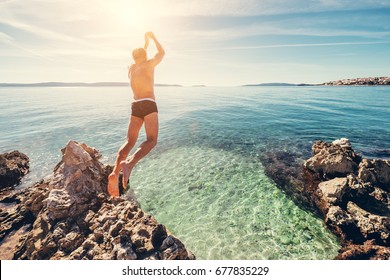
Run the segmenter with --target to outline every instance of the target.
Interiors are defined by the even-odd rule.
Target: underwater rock
[[[119,197],[110,197],[107,192],[107,178],[113,167],[106,166],[99,162],[100,155],[97,150],[81,143],[70,141],[62,151],[62,160],[55,168],[53,174],[31,187],[19,193],[8,196],[7,201],[14,200],[15,206],[11,209],[7,209],[0,212],[1,223],[0,236],[5,236],[11,232],[27,224],[31,225],[30,229],[20,240],[13,252],[13,259],[121,259],[125,260],[144,259],[195,259],[194,255],[162,225],[153,217],[143,212],[135,201],[129,201]]]
[[[343,247],[336,259],[389,259],[390,243],[390,165],[388,161],[363,159],[354,152],[352,148],[344,143],[350,143],[346,138],[331,144],[320,141],[315,142],[312,148],[314,155],[304,163],[305,189],[311,200],[321,212],[326,223],[333,232],[340,237]]]
[[[305,184],[302,167],[304,155],[287,151],[275,151],[271,150],[261,154],[260,159],[265,169],[266,175],[274,181],[278,187],[282,189],[296,204],[304,208],[306,208],[314,212],[317,211],[310,198],[306,192],[304,184]]]
[[[14,151],[9,153],[0,154],[0,189],[2,188],[11,187],[19,184],[23,176],[29,172],[29,160],[28,156],[18,151]]]
[[[201,190],[205,188],[205,186],[203,185],[194,185],[189,187],[188,186],[188,191]]]

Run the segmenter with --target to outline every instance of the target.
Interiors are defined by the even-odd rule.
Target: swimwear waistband
[[[138,100],[133,99],[133,103],[144,101],[147,101],[145,100],[155,102],[155,100],[151,98],[142,98],[140,99],[136,99]]]

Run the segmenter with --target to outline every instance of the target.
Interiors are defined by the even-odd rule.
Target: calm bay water
[[[390,158],[390,87],[288,87],[174,88],[161,87],[156,89],[160,120],[159,145],[134,170],[130,183],[136,194],[144,211],[151,213],[173,233],[180,238],[197,257],[203,259],[331,259],[336,255],[339,247],[336,239],[325,227],[322,221],[297,206],[265,175],[264,168],[259,159],[265,151],[279,150],[309,153],[313,142],[320,139],[330,141],[343,137],[349,138],[355,150],[367,157]],[[125,139],[130,109],[131,91],[126,87],[107,88],[0,88],[0,153],[17,149],[27,154],[31,160],[31,172],[20,187],[26,187],[50,173],[61,157],[60,149],[71,139],[85,143],[98,149],[103,155],[102,162],[112,164],[118,149]],[[140,133],[141,142],[145,136]]]

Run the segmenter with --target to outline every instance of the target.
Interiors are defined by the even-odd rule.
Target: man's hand
[[[156,38],[153,32],[146,32],[145,35],[145,39],[149,44],[149,39],[152,39],[154,42],[156,46],[158,52],[157,53],[154,57],[154,58],[149,60],[149,62],[153,64],[155,66],[160,63],[163,58],[165,54],[165,52],[158,40]],[[146,43],[145,44],[146,46]]]
[[[153,32],[146,32],[145,35],[145,39],[148,38],[153,39],[151,40],[155,40],[155,36]]]

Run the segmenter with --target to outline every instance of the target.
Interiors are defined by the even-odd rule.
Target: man
[[[126,142],[119,149],[113,171],[109,176],[108,181],[108,191],[111,196],[119,196],[119,190],[118,181],[120,169],[122,169],[123,175],[122,179],[123,187],[127,189],[127,183],[133,169],[137,162],[147,155],[157,144],[158,130],[158,112],[154,92],[154,69],[162,60],[165,54],[164,50],[152,32],[145,33],[145,47],[134,49],[132,53],[133,57],[135,63],[129,67],[128,75],[133,93],[132,111],[129,123]],[[142,143],[131,157],[127,161],[126,158],[137,141],[138,135],[142,125],[144,125],[146,134],[146,140]],[[158,52],[152,59],[148,60],[146,51],[149,44],[149,39],[153,40],[156,46]]]

